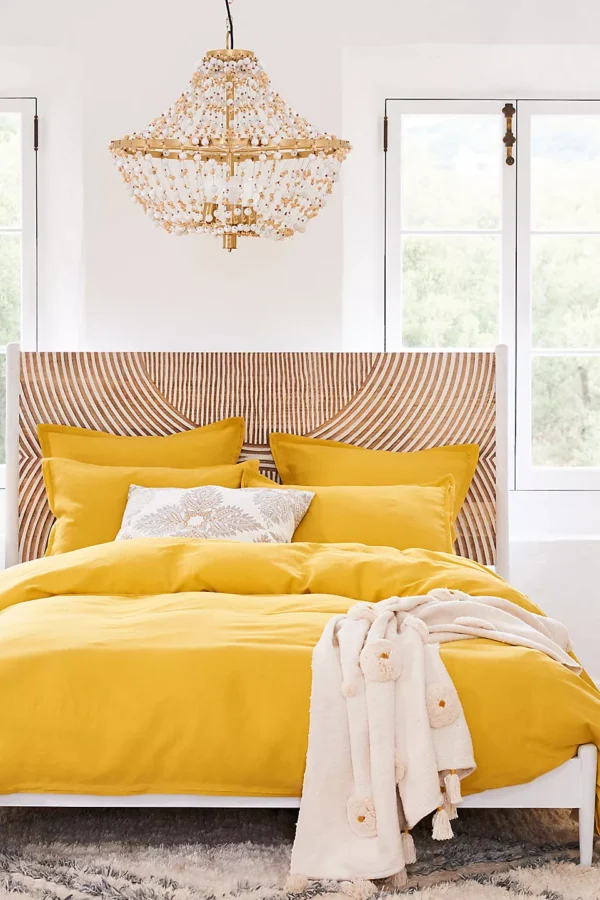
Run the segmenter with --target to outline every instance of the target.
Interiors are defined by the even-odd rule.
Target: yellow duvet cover
[[[308,731],[312,649],[330,615],[346,611],[356,600],[377,601],[392,595],[421,595],[436,587],[458,588],[474,595],[497,595],[539,612],[527,599],[485,568],[454,556],[426,551],[319,544],[268,545],[171,539],[152,539],[104,544],[21,565],[0,575],[0,792],[76,792],[102,794],[185,793],[300,795]],[[600,694],[585,676],[578,677],[540,652],[477,639],[443,645],[441,655],[459,692],[473,739],[477,770],[463,785],[466,793],[528,781],[572,758],[580,743],[600,743]]]

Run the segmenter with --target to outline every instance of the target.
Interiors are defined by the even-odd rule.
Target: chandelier
[[[174,104],[145,128],[109,144],[114,160],[132,196],[156,224],[173,234],[206,233],[222,237],[224,249],[235,250],[238,238],[265,237],[279,240],[305,230],[306,225],[325,205],[350,147],[349,143],[318,131],[291,109],[273,89],[264,68],[251,51],[235,49],[230,0],[225,0],[227,11],[227,32],[226,49],[208,51],[192,76],[189,86]]]

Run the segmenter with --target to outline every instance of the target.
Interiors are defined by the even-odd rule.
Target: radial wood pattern
[[[22,353],[19,442],[19,544],[21,561],[43,556],[52,521],[41,476],[40,452],[35,425],[47,422],[74,425],[126,435],[166,435],[234,415],[244,416],[247,428],[242,458],[259,457],[264,474],[277,477],[267,441],[270,431],[281,431],[348,442],[365,448],[404,451],[464,442],[478,443],[481,457],[467,498],[457,522],[457,553],[489,565],[495,559],[495,356],[488,352],[313,353],[114,353]]]

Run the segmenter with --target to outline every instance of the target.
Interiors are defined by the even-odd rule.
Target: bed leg
[[[594,835],[594,826],[596,791],[597,749],[593,743],[579,746],[578,753],[581,768],[580,777],[581,798],[579,812],[579,830],[580,866],[590,866],[592,862]]]

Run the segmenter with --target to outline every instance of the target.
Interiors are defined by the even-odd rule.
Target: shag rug
[[[285,886],[296,815],[292,810],[40,810],[0,809],[0,900],[81,900],[92,897],[110,900],[284,900],[292,895]],[[419,861],[409,869],[409,883],[401,892],[378,883],[377,898],[412,897],[416,900],[519,900],[598,900],[600,896],[600,867],[579,868],[577,861],[577,826],[567,811],[543,810],[495,811],[463,810],[454,825],[455,840],[443,843],[431,841],[429,824],[423,822],[414,832]],[[366,900],[371,884],[320,883],[294,894],[295,900],[310,900],[321,897]]]

